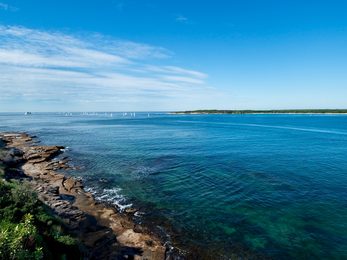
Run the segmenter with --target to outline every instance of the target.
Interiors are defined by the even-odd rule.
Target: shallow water
[[[88,116],[77,113],[68,116],[52,113],[27,116],[20,114],[0,114],[0,130],[22,130],[37,135],[43,143],[69,146],[68,154],[82,169],[72,173],[83,178],[88,189],[95,193],[96,197],[124,208],[132,204],[145,206],[143,210],[150,219],[165,219],[174,225],[183,243],[229,254],[236,245],[254,252],[280,259],[290,258],[295,259],[320,258],[341,259],[347,257],[347,116],[343,115],[173,115],[158,113],[138,113],[135,118],[118,112]]]

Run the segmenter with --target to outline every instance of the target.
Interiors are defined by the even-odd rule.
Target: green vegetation
[[[299,109],[277,110],[221,110],[212,109],[208,110],[197,110],[187,111],[173,112],[176,114],[264,114],[292,114],[290,113],[299,114],[327,114],[331,113],[336,114],[345,114],[347,113],[347,109]]]
[[[8,182],[4,180],[0,180],[0,259],[64,259],[69,258],[73,259],[80,258],[77,241],[64,232],[64,228],[61,222],[50,214],[48,210],[37,198],[35,193],[26,185],[17,181]]]
[[[75,239],[70,236],[65,232],[63,224],[55,217],[53,217],[48,208],[42,203],[38,199],[36,194],[29,185],[23,182],[12,180],[5,180],[6,170],[5,166],[0,162],[0,259],[81,259],[79,247]]]
[[[39,259],[43,258],[43,248],[39,246],[39,242],[41,239],[38,234],[37,228],[33,223],[33,214],[26,214],[23,219],[23,221],[17,224],[13,223],[8,220],[2,220],[0,224],[0,249],[2,258],[17,259]]]

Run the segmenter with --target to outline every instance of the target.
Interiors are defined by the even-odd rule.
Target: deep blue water
[[[203,247],[229,255],[235,246],[279,259],[289,258],[294,259],[340,259],[347,258],[347,116],[343,115],[172,115],[161,113],[137,113],[135,118],[118,113],[87,116],[76,113],[69,116],[62,114],[34,114],[30,117],[19,114],[0,114],[0,131],[22,130],[37,135],[43,143],[69,146],[68,154],[82,169],[71,173],[84,178],[87,187],[99,198],[123,207],[129,204],[147,205],[142,211],[150,218],[163,218],[174,226],[184,244]]]

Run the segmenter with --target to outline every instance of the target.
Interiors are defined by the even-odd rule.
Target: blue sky
[[[272,1],[268,0],[238,1],[200,1],[118,0],[88,1],[74,0],[28,1],[0,0],[0,111],[129,111],[178,110],[212,108],[223,109],[340,108],[347,108],[347,1]]]

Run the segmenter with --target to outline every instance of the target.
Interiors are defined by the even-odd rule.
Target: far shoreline
[[[211,114],[212,115],[242,115],[246,114],[257,115],[257,114],[262,115],[266,114],[273,115],[329,115],[347,115],[347,109],[291,109],[285,110],[287,109],[279,110],[221,110],[211,109],[209,110],[196,110],[180,111],[170,112],[170,114],[183,115],[187,114],[188,115],[207,115]]]

